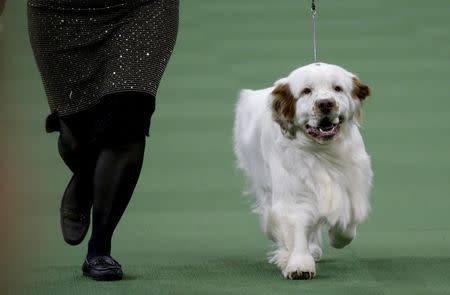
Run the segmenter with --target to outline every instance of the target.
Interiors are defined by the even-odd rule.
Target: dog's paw
[[[315,244],[310,244],[309,249],[310,252],[315,262],[316,260],[316,262],[320,261],[321,258],[323,253],[321,247],[319,245]]]
[[[292,255],[289,260],[287,267],[283,270],[283,274],[285,278],[293,280],[303,280],[312,279],[316,275],[316,271],[314,258],[310,255]]]
[[[350,228],[348,229],[343,231],[343,230],[330,229],[328,233],[330,245],[335,248],[340,249],[346,246],[351,243],[354,238],[356,234],[356,228]]]
[[[315,275],[315,273],[313,272],[305,272],[295,271],[287,274],[286,278],[292,280],[306,280],[313,279]]]

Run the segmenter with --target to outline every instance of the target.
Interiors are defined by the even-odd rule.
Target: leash
[[[311,9],[312,18],[313,24],[313,54],[314,62],[317,62],[317,52],[316,33],[316,7],[315,0],[312,0]]]

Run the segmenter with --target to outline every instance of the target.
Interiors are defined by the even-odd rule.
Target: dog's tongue
[[[318,125],[319,137],[326,137],[334,135],[336,131],[336,124],[333,124],[328,118],[324,118]]]
[[[320,122],[317,127],[313,127],[309,125],[307,125],[307,129],[309,134],[314,137],[319,139],[322,138],[327,139],[331,138],[337,134],[339,130],[339,125],[337,124],[332,123],[328,118],[323,118]]]

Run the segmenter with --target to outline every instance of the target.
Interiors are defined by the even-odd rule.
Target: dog
[[[288,279],[312,279],[317,273],[315,263],[322,257],[321,238],[322,227],[327,227],[331,247],[343,248],[355,238],[357,225],[366,219],[370,210],[369,197],[373,174],[370,161],[359,129],[362,113],[362,103],[370,93],[370,88],[355,75],[336,65],[321,63],[314,63],[296,69],[287,76],[275,82],[273,87],[257,90],[242,90],[236,103],[234,129],[234,149],[238,166],[249,179],[249,192],[256,195],[254,210],[259,216],[262,230],[274,243],[274,251],[269,254],[269,261],[280,268],[284,277]]]

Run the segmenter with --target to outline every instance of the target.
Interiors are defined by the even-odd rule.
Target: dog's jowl
[[[369,199],[372,177],[370,158],[366,151],[359,129],[363,102],[371,90],[355,75],[338,66],[324,63],[316,63],[296,69],[286,77],[280,79],[271,87],[259,90],[242,90],[237,103],[234,131],[234,149],[239,167],[249,179],[250,189],[256,197],[254,210],[260,217],[262,231],[274,242],[275,248],[270,257],[270,261],[278,266],[287,279],[311,279],[317,274],[316,263],[322,257],[321,240],[322,227],[327,229],[330,244],[337,249],[347,245],[355,238],[357,226],[367,218],[370,208]]]

